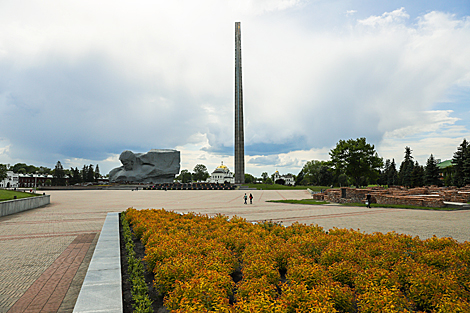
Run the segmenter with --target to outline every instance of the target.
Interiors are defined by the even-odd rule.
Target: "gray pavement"
[[[307,224],[317,224],[327,230],[334,227],[358,229],[367,233],[392,231],[409,234],[424,239],[435,235],[439,237],[452,237],[461,242],[470,240],[470,211],[435,211],[349,207],[333,205],[321,205],[317,206],[271,203],[265,200],[310,198],[309,192],[300,190],[260,191],[250,191],[254,197],[253,204],[244,205],[242,198],[246,191],[164,191],[96,190],[94,191],[49,191],[52,203],[48,206],[0,218],[0,312],[14,312],[14,308],[28,305],[29,310],[40,312],[40,305],[33,303],[44,303],[44,307],[56,307],[61,300],[59,312],[70,312],[78,296],[78,291],[83,281],[96,240],[93,236],[100,232],[108,212],[119,212],[133,206],[138,209],[153,208],[162,208],[179,212],[195,212],[212,215],[219,213],[230,216],[237,215],[245,218],[249,221],[274,220],[288,226],[296,221]],[[54,283],[62,273],[64,277],[57,285],[63,289],[69,284],[69,289],[59,290]],[[55,288],[49,297],[46,292],[48,288]],[[36,294],[31,293],[39,287],[44,288]],[[75,259],[64,255],[69,252]]]

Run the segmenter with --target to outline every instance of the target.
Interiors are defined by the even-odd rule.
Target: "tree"
[[[245,173],[245,183],[254,183],[255,181],[255,177],[253,175]]]
[[[94,182],[95,179],[94,168],[93,164],[90,164],[88,167],[88,171],[86,177],[87,177],[86,182]]]
[[[272,185],[273,183],[272,179],[269,177],[268,177],[265,182],[265,184],[267,184]]]
[[[269,177],[268,173],[267,172],[263,172],[261,175],[263,182],[263,183],[267,183],[266,182]]]
[[[101,177],[98,163],[95,168],[94,177],[95,181],[97,182]]]
[[[434,157],[432,153],[427,161],[425,171],[425,184],[428,185],[433,185],[440,186],[441,182],[439,178],[439,169],[437,166],[437,162]]]
[[[77,167],[75,169],[73,168],[70,169],[70,174],[69,183],[70,185],[74,185],[78,183],[81,183],[82,179],[80,172]]]
[[[3,179],[7,178],[7,166],[4,164],[0,164],[0,181],[5,180]]]
[[[416,161],[411,174],[411,187],[422,187],[425,183],[425,170],[423,166],[419,165],[418,161]]]
[[[464,186],[464,173],[463,169],[464,161],[466,158],[468,147],[468,143],[465,138],[463,141],[457,149],[457,151],[455,152],[452,160],[454,172],[453,177],[453,184],[456,186],[460,187]]]
[[[337,181],[340,187],[343,186],[348,186],[349,184],[349,177],[345,174],[344,173],[339,175]]]
[[[84,165],[81,171],[82,182],[87,182],[88,168],[88,166],[86,165]]]
[[[341,140],[337,143],[336,147],[329,152],[331,160],[329,163],[335,171],[343,172],[347,175],[352,178],[357,188],[362,180],[369,179],[370,182],[374,182],[378,178],[379,170],[383,165],[383,160],[378,155],[373,145],[367,143],[366,138],[362,137],[357,139]]]
[[[397,185],[398,183],[398,173],[396,169],[396,164],[393,158],[392,161],[388,170],[387,175],[387,185],[390,186]]]
[[[62,186],[66,185],[65,184],[65,172],[62,165],[60,161],[57,161],[55,168],[53,171],[53,175],[55,183],[55,185]]]
[[[400,166],[399,173],[399,183],[403,186],[407,187],[411,187],[412,183],[411,178],[414,165],[413,158],[411,155],[412,151],[410,147],[406,146],[405,149],[405,156]]]
[[[207,168],[205,165],[201,164],[198,164],[194,167],[192,176],[193,180],[198,181],[206,181],[210,176],[210,175],[207,170]]]
[[[328,166],[328,162],[324,161],[314,160],[306,162],[298,176],[302,178],[297,180],[296,184],[303,185],[324,185],[322,186],[330,185],[332,180],[332,175],[330,171],[330,167]]]
[[[181,181],[183,183],[190,183],[192,180],[192,174],[186,169],[185,169],[180,172],[180,174],[175,178]]]

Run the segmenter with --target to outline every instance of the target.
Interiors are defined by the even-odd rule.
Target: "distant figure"
[[[369,194],[366,195],[367,201],[366,199],[367,207],[370,208],[371,208],[370,203],[371,205],[371,195]]]
[[[249,197],[250,201],[250,204],[252,204],[252,201],[253,197],[251,193],[250,193]]]
[[[247,197],[246,192],[243,198],[244,198],[244,204],[247,204]]]

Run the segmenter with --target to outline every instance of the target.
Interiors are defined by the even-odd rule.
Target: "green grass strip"
[[[372,202],[371,207],[378,208],[394,208],[407,209],[426,210],[447,211],[451,211],[460,210],[462,209],[454,208],[450,208],[430,207],[416,206],[408,205],[404,205],[384,204],[379,204],[373,203]],[[363,203],[341,203],[341,205],[348,206],[353,206],[363,207],[367,206]]]
[[[148,295],[148,290],[144,276],[144,268],[142,262],[136,256],[132,235],[128,221],[125,218],[125,212],[121,212],[121,221],[123,228],[123,233],[127,255],[129,277],[130,278],[132,298],[135,302],[133,305],[135,312],[144,313],[153,313],[152,302]]]
[[[370,207],[379,208],[393,208],[404,209],[427,210],[446,211],[450,211],[463,210],[458,208],[451,208],[427,207],[407,205],[382,204],[372,203]],[[269,200],[266,202],[272,202],[285,203],[296,204],[319,205],[329,204],[330,202],[325,201],[321,201],[310,199],[295,200],[291,199],[285,200]],[[342,203],[337,205],[349,206],[364,207],[367,206],[363,203]]]
[[[318,205],[329,204],[329,202],[325,201],[321,201],[310,199],[303,199],[301,200],[268,200],[267,202],[289,203],[292,204],[303,204],[314,205]]]
[[[32,197],[41,195],[42,194],[38,194],[26,192],[21,192],[17,191],[7,190],[0,189],[0,201],[3,201],[14,200],[14,196],[18,197],[16,198],[18,199]]]
[[[313,191],[319,191],[328,189],[332,188],[328,186],[291,186],[275,184],[244,184],[242,185],[251,188],[255,188],[259,190],[305,190],[308,188],[312,190]]]

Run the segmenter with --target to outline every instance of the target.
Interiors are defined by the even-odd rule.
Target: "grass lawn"
[[[17,199],[31,197],[40,195],[38,194],[23,192],[7,190],[0,189],[0,201],[2,201],[13,200],[15,195],[17,196]]]
[[[428,210],[449,211],[459,210],[461,209],[451,208],[446,208],[426,207],[419,206],[403,205],[382,204],[371,203],[371,207],[382,208],[396,208],[409,209]],[[363,203],[345,203],[340,205],[349,206],[365,206],[365,204]]]
[[[442,208],[426,207],[406,205],[402,205],[380,204],[372,203],[370,207],[379,208],[394,208],[411,209],[424,210],[428,210],[449,211],[460,210],[462,209],[450,208]],[[266,202],[270,202],[288,203],[295,204],[308,204],[313,205],[330,204],[326,201],[320,201],[311,199],[295,200],[288,199],[286,200],[270,200]],[[356,206],[365,207],[365,203],[344,203],[339,205],[350,206]]]
[[[312,190],[313,191],[319,191],[327,189],[328,189],[332,188],[328,186],[290,186],[275,184],[269,185],[271,184],[243,184],[243,186],[246,186],[250,188],[255,188],[259,190],[305,190],[308,188]]]
[[[270,200],[266,202],[270,202],[286,203],[297,204],[307,204],[314,205],[329,204],[329,202],[325,201],[321,201],[310,199],[303,199],[301,200]]]

